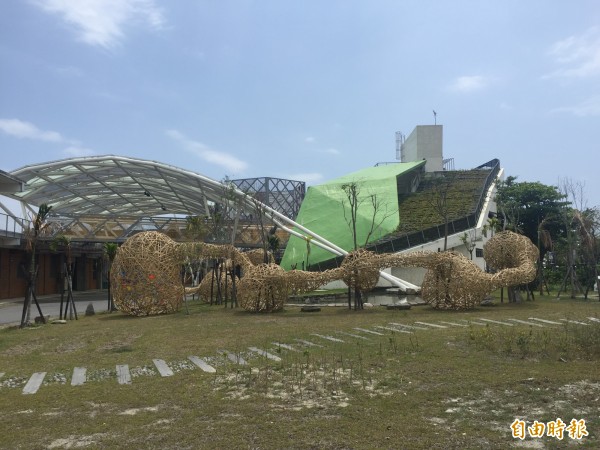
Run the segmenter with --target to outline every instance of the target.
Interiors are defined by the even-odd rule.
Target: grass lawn
[[[104,313],[59,325],[46,325],[22,330],[15,328],[0,328],[0,417],[0,449],[87,448],[296,449],[367,449],[600,448],[600,323],[588,318],[600,318],[600,301],[564,300],[536,296],[536,301],[483,307],[467,312],[440,312],[423,305],[404,312],[377,307],[357,312],[331,307],[316,313],[303,313],[296,307],[287,307],[284,312],[258,315],[234,309],[191,303],[189,316],[183,312],[167,316],[136,318],[116,313]],[[545,424],[560,418],[568,426],[572,419],[585,420],[587,435],[578,440],[565,435],[562,440],[551,436],[514,439],[509,426],[518,418],[530,426],[535,420]],[[34,395],[23,395],[23,387],[33,372],[47,372],[44,383]],[[115,366],[127,363],[133,376],[131,385],[118,385]],[[82,386],[70,386],[73,367],[86,367],[88,380]],[[215,374],[201,371],[187,357],[196,354],[217,369]],[[237,365],[217,353],[221,348],[240,354],[249,364]],[[151,360],[164,359],[175,375],[161,378]],[[279,362],[251,352],[247,347],[258,347],[282,358]],[[390,330],[392,323],[424,328],[408,333]],[[537,321],[538,326],[508,320],[515,319],[531,322],[532,317],[562,323],[558,325]],[[514,326],[486,322],[481,319],[511,322]],[[296,339],[321,345],[309,347]],[[588,323],[580,325],[563,319]]]

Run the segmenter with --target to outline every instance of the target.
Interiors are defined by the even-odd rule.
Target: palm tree
[[[208,227],[206,223],[206,219],[201,216],[186,216],[186,226],[184,234],[189,240],[195,241],[202,242],[208,231]]]
[[[29,269],[27,275],[27,292],[24,300],[22,317],[20,327],[23,328],[30,323],[30,312],[31,300],[33,299],[38,309],[42,322],[45,323],[45,319],[43,315],[35,294],[35,289],[37,278],[36,255],[38,238],[44,233],[48,226],[46,220],[52,207],[44,203],[39,206],[38,213],[34,215],[32,223],[26,231],[26,251],[30,254]]]
[[[118,243],[106,242],[103,246],[104,255],[108,261],[108,269],[107,273],[108,279],[108,311],[113,312],[115,309],[114,304],[111,293],[111,270],[112,264],[117,254],[118,248]]]

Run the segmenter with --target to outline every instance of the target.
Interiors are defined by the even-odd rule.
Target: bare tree
[[[460,239],[463,244],[465,248],[470,254],[470,259],[473,260],[473,252],[476,246],[477,236],[477,229],[472,229],[467,232],[465,231],[461,237],[460,235]]]
[[[598,285],[598,267],[597,262],[600,255],[598,243],[598,230],[600,226],[600,211],[595,208],[576,211],[574,217],[574,221],[577,226],[581,251],[583,260],[588,273],[587,281],[585,287],[584,298],[587,299],[590,288],[595,284]]]
[[[426,200],[435,211],[443,222],[444,226],[444,245],[443,250],[447,251],[447,242],[449,231],[449,220],[451,212],[451,205],[450,200],[455,180],[458,175],[454,172],[445,173],[433,179],[431,185],[431,190],[425,198]]]
[[[369,193],[362,195],[362,184],[358,181],[352,181],[342,185],[341,188],[345,194],[345,198],[342,202],[344,217],[350,229],[353,241],[353,249],[355,250],[366,245],[374,234],[379,230],[386,219],[397,213],[397,211],[388,211],[387,205],[378,198],[377,194]],[[364,241],[358,237],[357,224],[358,213],[366,204],[370,206],[370,213],[368,229],[364,235]]]
[[[30,310],[32,299],[36,305],[42,321],[45,324],[45,320],[35,294],[35,289],[37,280],[38,268],[36,262],[36,256],[38,240],[45,232],[48,227],[47,219],[52,208],[53,207],[46,204],[41,204],[38,209],[38,213],[34,215],[31,221],[31,225],[26,230],[26,248],[30,256],[29,263],[29,268],[26,274],[27,280],[27,292],[24,300],[22,317],[20,327],[23,328],[30,324]]]
[[[572,207],[564,206],[561,217],[565,231],[566,239],[566,271],[564,280],[558,292],[557,297],[559,297],[561,292],[566,288],[567,282],[569,282],[571,292],[570,297],[575,298],[577,294],[583,291],[582,287],[577,275],[576,264],[578,260],[579,234],[577,228],[577,216],[585,204],[584,193],[584,184],[567,178],[559,180],[559,190],[569,201]]]
[[[70,238],[64,234],[60,234],[54,238],[50,245],[51,251],[58,251],[59,247],[64,247],[66,258],[66,264],[64,265],[63,280],[63,285],[67,292],[67,298],[63,315],[64,288],[61,293],[60,313],[59,315],[60,319],[66,319],[67,315],[67,310],[69,310],[69,317],[72,321],[74,315],[77,320],[77,313],[74,301],[72,288],[73,284],[73,274],[72,251],[72,242]]]
[[[270,260],[269,243],[269,236],[275,233],[269,233],[266,221],[267,219],[264,206],[262,202],[258,200],[256,195],[250,195],[253,207],[254,217],[257,227],[257,232],[258,230],[260,244],[263,251],[263,263],[268,264]]]
[[[112,296],[111,289],[111,273],[112,265],[117,254],[118,250],[118,244],[114,242],[107,242],[103,244],[103,252],[104,256],[107,261],[107,268],[108,290],[107,294],[108,298],[108,311],[111,312],[116,310]]]
[[[398,212],[396,211],[388,211],[387,205],[378,198],[376,194],[372,193],[362,194],[362,185],[359,181],[355,180],[341,185],[341,189],[345,192],[345,198],[342,202],[344,217],[348,225],[351,232],[354,250],[358,250],[361,241],[360,247],[366,246],[372,236],[378,231],[386,219]],[[366,205],[369,205],[370,212],[370,216],[367,228],[364,234],[364,241],[358,237],[357,221],[359,210],[366,209]],[[349,310],[351,307],[351,289],[354,289],[355,294],[354,299],[354,310],[363,309],[362,293],[354,286],[348,286],[348,302]]]

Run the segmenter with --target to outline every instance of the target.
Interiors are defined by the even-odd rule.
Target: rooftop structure
[[[406,139],[402,133],[397,133],[397,143],[396,158],[403,163],[422,160],[426,160],[425,172],[433,172],[443,170],[443,125],[418,125]]]
[[[312,231],[347,251],[353,249],[353,240],[349,225],[345,218],[349,216],[348,201],[342,185],[355,182],[361,191],[361,199],[366,195],[374,195],[380,207],[375,219],[378,225],[369,238],[370,243],[394,231],[399,226],[398,205],[398,195],[416,190],[426,161],[417,161],[409,163],[398,163],[367,168],[344,176],[323,184],[309,187],[296,221]],[[289,239],[281,264],[285,269],[298,268],[331,259],[331,253],[314,246],[310,248],[310,255],[307,254],[308,243],[304,240],[294,236]],[[373,221],[374,208],[372,202],[362,200],[358,207],[358,214],[356,222],[358,244],[363,247]]]

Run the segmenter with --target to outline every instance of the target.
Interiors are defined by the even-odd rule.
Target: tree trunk
[[[351,302],[351,287],[349,284],[347,294],[348,305],[348,309],[350,310],[352,309]]]
[[[447,249],[448,230],[448,221],[446,216],[445,220],[444,229],[444,251],[448,250]]]

